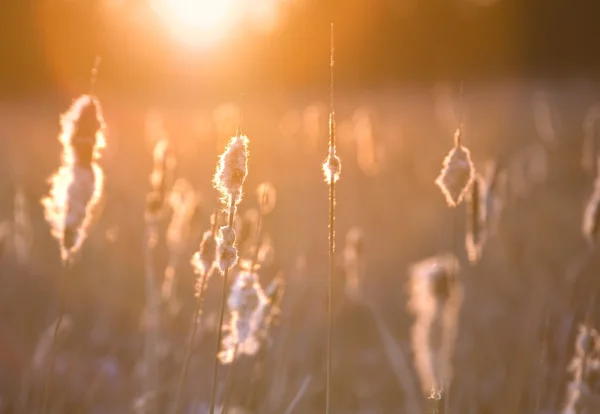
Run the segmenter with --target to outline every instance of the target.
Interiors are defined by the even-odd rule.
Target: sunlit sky
[[[214,46],[229,35],[235,28],[243,23],[250,23],[255,25],[258,29],[267,30],[276,24],[278,9],[283,0],[256,0],[252,1],[242,0],[150,0],[150,4],[153,10],[160,18],[164,24],[165,29],[169,31],[176,40],[190,46]]]

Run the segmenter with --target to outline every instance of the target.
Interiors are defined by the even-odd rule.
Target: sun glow
[[[210,45],[227,35],[237,22],[241,8],[240,0],[152,0],[152,7],[164,22],[168,29],[182,42],[193,45]]]

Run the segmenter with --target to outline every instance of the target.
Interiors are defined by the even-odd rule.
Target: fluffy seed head
[[[459,269],[458,259],[453,254],[443,254],[422,261],[412,266],[410,273],[410,299],[408,305],[415,318],[411,336],[416,367],[424,394],[431,393],[432,397],[437,398],[444,390],[448,388],[452,379],[452,358],[456,336],[458,317],[462,300],[462,288],[457,277]]]
[[[224,272],[228,269],[232,268],[236,263],[238,259],[237,249],[235,246],[235,238],[236,240],[235,230],[230,226],[225,226],[220,228],[219,235],[217,239],[217,259],[220,270]]]
[[[600,408],[600,398],[597,393],[600,388],[600,336],[597,331],[586,324],[579,325],[579,331],[576,340],[573,358],[568,366],[568,370],[571,375],[571,380],[567,386],[565,406],[562,412],[564,414],[581,414],[596,413]]]
[[[231,139],[225,151],[220,157],[216,173],[213,180],[214,187],[220,192],[223,202],[227,202],[231,199],[235,205],[241,200],[243,184],[247,175],[248,145],[248,138],[242,134],[231,138]]]
[[[446,199],[447,203],[450,207],[456,207],[463,199],[474,177],[475,171],[470,155],[470,151],[465,147],[461,145],[461,131],[459,127],[455,134],[455,146],[444,159],[442,171],[435,181],[436,185],[440,188]]]
[[[153,169],[150,176],[151,192],[147,195],[146,206],[146,217],[149,221],[158,219],[168,198],[168,192],[176,162],[169,145],[169,141],[165,137],[156,143],[153,153]]]
[[[326,160],[323,164],[323,169],[325,180],[328,184],[334,183],[338,181],[341,173],[341,162],[334,152],[333,154],[330,153]]]
[[[63,146],[63,165],[71,165],[75,164],[84,165],[89,165],[100,157],[100,152],[105,146],[105,138],[104,136],[105,124],[100,104],[96,97],[88,95],[82,95],[74,101],[70,108],[60,117],[61,131],[59,140]]]
[[[45,217],[51,227],[52,234],[59,241],[61,248],[61,257],[66,260],[81,247],[84,240],[96,206],[101,198],[103,185],[103,173],[100,167],[95,162],[99,156],[99,150],[105,145],[103,132],[104,126],[100,105],[96,98],[88,95],[83,95],[75,101],[71,107],[61,118],[61,124],[62,130],[59,139],[63,146],[62,164],[56,173],[50,179],[50,194],[42,200]]]
[[[19,262],[23,264],[28,261],[31,249],[33,238],[33,227],[31,222],[27,198],[23,191],[20,188],[16,193],[14,198],[13,229],[12,235],[14,251]]]
[[[472,183],[467,197],[468,209],[466,240],[466,247],[468,258],[471,263],[477,262],[480,257],[486,237],[486,204],[483,198],[486,192],[485,187],[486,185],[481,175],[476,174],[475,178]]]
[[[217,253],[217,242],[214,234],[211,230],[204,232],[199,249],[192,257],[192,265],[194,268],[196,273],[202,275],[207,275],[214,266]]]
[[[173,212],[167,231],[166,239],[169,250],[173,254],[181,253],[186,247],[191,229],[191,222],[196,210],[198,203],[198,195],[190,183],[184,179],[178,179],[175,183],[168,199],[170,205]]]
[[[228,299],[228,306],[231,312],[231,318],[229,326],[229,333],[225,338],[223,344],[223,350],[220,354],[219,357],[223,363],[232,363],[235,346],[238,350],[238,355],[254,355],[260,347],[260,343],[257,334],[264,318],[264,311],[268,304],[268,300],[258,282],[258,276],[253,270],[242,270],[238,274],[232,286]]]
[[[261,210],[264,215],[268,214],[274,210],[276,203],[276,191],[273,185],[267,182],[266,182],[259,185],[256,192],[258,197],[258,200],[261,206]],[[263,194],[264,196],[264,203],[263,200]]]
[[[348,231],[346,236],[345,245],[343,251],[343,262],[345,277],[345,286],[346,294],[352,299],[357,299],[360,294],[360,283],[365,271],[364,248],[364,238],[361,230],[355,227]]]
[[[582,229],[583,235],[592,247],[595,243],[597,234],[600,227],[600,173],[597,173],[593,191],[587,204],[586,205],[583,218]]]

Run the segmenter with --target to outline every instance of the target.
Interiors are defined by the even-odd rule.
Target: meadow
[[[597,142],[600,132],[599,85],[583,80],[545,82],[519,81],[466,83],[462,96],[456,84],[336,92],[337,151],[343,166],[336,188],[336,253],[331,394],[331,413],[405,414],[438,412],[449,414],[563,413],[578,324],[598,327],[598,256],[582,233],[583,210],[594,188]],[[194,305],[196,277],[190,262],[220,202],[211,182],[219,155],[240,124],[249,141],[248,174],[239,208],[238,250],[242,256],[250,251],[260,198],[257,187],[267,181],[276,189],[276,205],[262,220],[262,242],[270,242],[272,249],[258,272],[263,287],[279,277],[285,284],[280,311],[264,345],[254,356],[240,355],[231,384],[229,413],[324,413],[327,319],[328,235],[328,193],[321,166],[328,153],[328,91],[248,96],[194,101],[127,99],[98,90],[106,124],[106,147],[99,162],[105,173],[104,192],[80,252],[63,284],[59,246],[49,229],[40,200],[49,193],[48,179],[60,165],[59,118],[76,96],[49,96],[0,104],[0,304],[0,413],[36,413],[43,392],[48,354],[48,332],[56,318],[59,298],[65,298],[65,321],[58,337],[48,413],[168,413],[176,392]],[[422,390],[410,336],[415,319],[409,308],[411,264],[447,251],[456,255],[461,266],[457,276],[463,292],[452,359],[453,379],[441,405]],[[168,243],[168,228],[175,208],[167,206],[157,220],[157,241],[150,259],[155,270],[158,296],[168,266],[175,272],[172,292],[161,296],[157,335],[150,350],[146,349],[151,322],[147,310],[146,203],[156,143],[167,138],[176,163],[172,183],[183,178],[192,186],[195,202],[176,250]],[[435,182],[463,114],[462,144],[469,149],[476,171],[486,174],[494,164],[503,178],[495,220],[476,264],[469,261],[465,248],[468,202],[450,209]],[[222,279],[217,273],[208,279],[201,319],[198,323],[187,380],[182,391],[182,413],[208,413]],[[153,352],[159,374],[155,389],[146,391],[145,352]],[[572,413],[594,413],[600,391],[591,379],[584,404]],[[219,368],[219,396],[226,387],[227,366]],[[354,244],[356,261],[350,270],[345,246]]]

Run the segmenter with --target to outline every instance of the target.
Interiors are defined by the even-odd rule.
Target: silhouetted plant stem
[[[187,342],[184,361],[177,389],[173,407],[173,414],[177,413],[180,407],[182,394],[190,364],[194,340],[197,332],[198,322],[202,312],[202,307],[204,300],[205,287],[209,274],[205,273],[201,276],[201,280],[199,296],[195,302],[195,304],[192,316],[190,329]]]
[[[45,376],[45,381],[41,409],[41,414],[45,414],[48,410],[50,387],[51,379],[53,378],[57,349],[57,339],[62,321],[65,313],[66,303],[66,299],[62,288],[64,281],[63,279],[67,278],[71,268],[71,261],[68,259],[62,261],[62,274],[59,280],[59,286],[58,293],[59,297],[58,316],[54,327],[47,368]]]
[[[222,407],[221,414],[227,414],[227,413],[231,391],[232,386],[235,373],[236,363],[238,355],[239,344],[237,342],[234,348],[232,362],[226,378],[226,383],[225,387]]]
[[[212,388],[211,392],[209,413],[214,414],[218,380],[219,354],[222,338],[224,313],[227,300],[229,268],[226,268],[223,274],[223,280],[221,300],[219,314],[215,358],[213,368]],[[236,207],[235,201],[232,196],[230,198],[228,226],[233,227]]]

